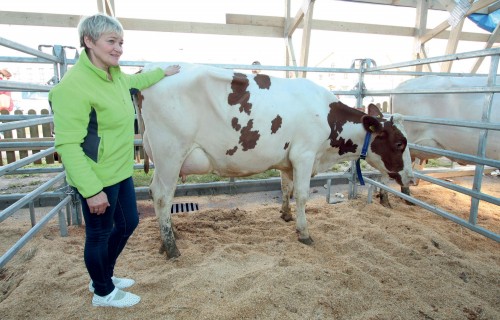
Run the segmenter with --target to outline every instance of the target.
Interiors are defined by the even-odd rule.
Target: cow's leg
[[[160,249],[160,253],[166,252],[168,259],[180,256],[180,252],[177,247],[173,227],[174,227],[171,218],[171,206],[177,180],[173,181],[162,176],[161,170],[158,170],[157,163],[155,169],[153,180],[150,189],[154,204],[155,212],[159,223],[161,240],[162,240]],[[172,186],[168,188],[165,187],[166,184]]]
[[[288,222],[293,220],[290,207],[290,200],[293,189],[293,170],[287,170],[287,171],[281,170],[281,179],[282,201],[282,207],[280,211],[281,217],[284,221]]]
[[[419,171],[423,170],[428,160],[426,159],[422,160],[418,158],[417,157],[413,163],[412,168],[414,170],[419,170]],[[401,192],[409,196],[411,195],[410,188],[411,187],[401,187]],[[415,179],[415,184],[413,185],[417,186],[419,183],[420,179]],[[406,204],[409,205],[416,205],[413,203],[405,200]]]
[[[427,163],[429,161],[426,159],[422,159],[416,158],[412,166],[412,169],[415,170],[422,171]],[[415,186],[418,186],[420,179],[415,179]]]
[[[311,245],[313,241],[309,234],[305,211],[306,203],[309,197],[310,182],[313,163],[314,161],[314,154],[302,153],[296,160],[292,162],[294,168],[293,173],[294,196],[296,205],[296,228],[299,238],[298,240],[304,244]]]
[[[183,160],[188,150],[185,143],[183,147],[180,142],[170,141],[167,147],[164,141],[156,141],[157,149],[151,148],[153,144],[146,131],[144,135],[144,146],[146,153],[150,155],[155,165],[155,169],[152,182],[150,186],[150,190],[154,205],[155,211],[159,224],[162,243],[161,244],[160,253],[166,252],[168,259],[180,256],[180,251],[177,249],[171,216],[171,206],[177,184],[178,177]],[[162,158],[161,151],[168,155],[168,159]],[[159,138],[155,134],[152,138]]]
[[[389,201],[389,198],[388,193],[386,190],[382,189],[380,189],[379,196],[381,205],[387,208],[391,208],[392,210],[392,207]],[[382,177],[381,179],[381,183],[385,185],[387,185],[389,181],[389,178],[387,177]]]

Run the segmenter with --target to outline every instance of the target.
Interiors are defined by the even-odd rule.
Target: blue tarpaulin
[[[467,17],[472,21],[479,27],[487,31],[492,32],[493,32],[496,27],[500,21],[500,9],[488,14],[473,13]]]

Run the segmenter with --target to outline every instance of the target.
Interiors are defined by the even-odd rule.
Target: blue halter
[[[365,138],[364,142],[360,156],[357,160],[356,163],[356,167],[357,175],[361,185],[365,185],[364,180],[362,176],[360,164],[360,160],[363,159],[363,160],[366,159],[367,152],[371,137],[371,132],[367,132]]]

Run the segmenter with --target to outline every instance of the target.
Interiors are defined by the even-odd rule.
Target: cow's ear
[[[381,119],[383,118],[383,115],[377,106],[371,103],[368,107],[368,115],[369,115],[376,118]]]
[[[362,122],[364,127],[367,132],[374,133],[380,132],[382,130],[382,126],[379,121],[375,118],[371,116],[366,115],[362,117]]]

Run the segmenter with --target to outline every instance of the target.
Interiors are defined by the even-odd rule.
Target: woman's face
[[[104,33],[95,43],[89,38],[85,36],[85,43],[89,51],[89,57],[93,64],[97,67],[106,71],[108,71],[111,66],[119,66],[119,60],[123,52],[123,37],[115,33]]]

